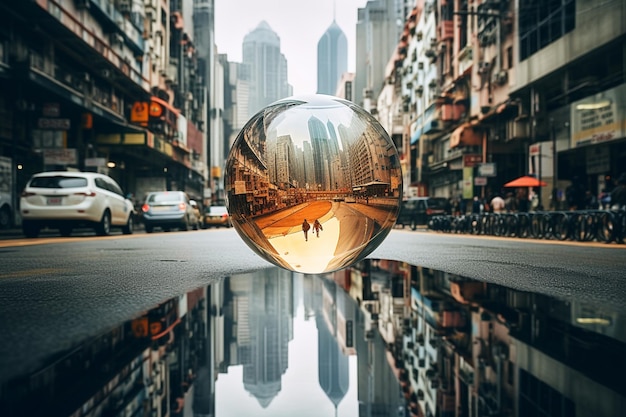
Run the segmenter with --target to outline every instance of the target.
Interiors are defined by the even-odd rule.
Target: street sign
[[[466,167],[474,167],[478,164],[482,162],[482,155],[478,154],[466,154],[464,155],[463,156],[463,166]]]
[[[69,130],[71,125],[70,119],[58,118],[60,119],[54,118],[39,118],[37,121],[37,126],[39,129],[58,130]]]
[[[478,174],[479,176],[488,177],[493,177],[497,176],[496,163],[483,163],[478,165]]]
[[[474,185],[477,186],[486,186],[487,184],[487,178],[485,177],[479,176],[474,178]]]

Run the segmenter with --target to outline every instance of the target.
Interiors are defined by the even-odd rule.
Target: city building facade
[[[574,0],[551,4],[535,1],[528,2],[487,0],[473,2],[433,0],[417,0],[405,21],[404,29],[388,59],[375,61],[378,69],[385,68],[384,80],[372,96],[378,107],[374,112],[394,139],[400,155],[404,178],[404,195],[427,195],[463,200],[479,197],[486,200],[497,194],[514,193],[518,199],[531,199],[532,190],[536,193],[530,208],[566,209],[565,190],[574,183],[596,195],[610,190],[621,172],[626,150],[626,115],[622,98],[625,81],[624,62],[626,31],[621,23],[625,13],[622,6],[614,2],[591,4]],[[535,190],[505,188],[506,183],[522,175],[535,176],[547,185]],[[370,70],[358,53],[367,47],[358,36],[357,41],[357,100],[363,78],[367,78]],[[597,30],[591,27],[598,21],[607,22]],[[578,19],[583,11],[591,20]]]
[[[139,203],[147,191],[168,189],[185,191],[193,198],[201,200],[206,177],[206,85],[198,73],[199,63],[193,36],[193,2],[152,0],[143,2],[121,0],[114,2],[91,0],[49,1],[6,3],[1,5],[0,56],[0,142],[4,181],[14,209],[24,185],[33,173],[53,169],[91,170],[108,173]],[[13,210],[11,224],[20,224],[19,211]]]

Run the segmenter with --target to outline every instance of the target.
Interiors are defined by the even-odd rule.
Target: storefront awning
[[[410,143],[413,144],[417,142],[422,134],[423,129],[422,122],[422,117],[420,116],[411,126],[411,134]]]
[[[477,146],[481,144],[482,140],[482,134],[476,131],[473,126],[469,123],[465,123],[453,131],[450,138],[450,148],[454,148],[460,146]]]

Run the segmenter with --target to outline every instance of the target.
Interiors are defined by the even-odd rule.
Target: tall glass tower
[[[271,28],[267,22],[263,21],[244,37],[242,53],[243,63],[249,70],[249,111],[248,118],[252,117],[259,110],[275,101],[291,95],[291,88],[288,83],[287,60],[280,50],[280,38]]]
[[[324,94],[335,95],[338,83],[343,73],[347,71],[348,55],[347,39],[344,33],[334,19],[333,22],[322,36],[318,42],[317,83],[317,93]]]

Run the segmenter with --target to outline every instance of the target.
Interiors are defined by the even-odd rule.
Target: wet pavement
[[[378,415],[410,416],[439,415],[491,415],[618,416],[626,407],[626,392],[622,380],[626,367],[626,318],[623,311],[573,298],[559,299],[540,293],[517,290],[403,262],[370,258],[336,273],[307,275],[276,268],[252,273],[236,274],[167,300],[60,355],[51,356],[43,367],[0,386],[0,415],[30,416],[134,415],[148,410],[153,416],[214,415],[218,417],[249,415],[349,416]]]

